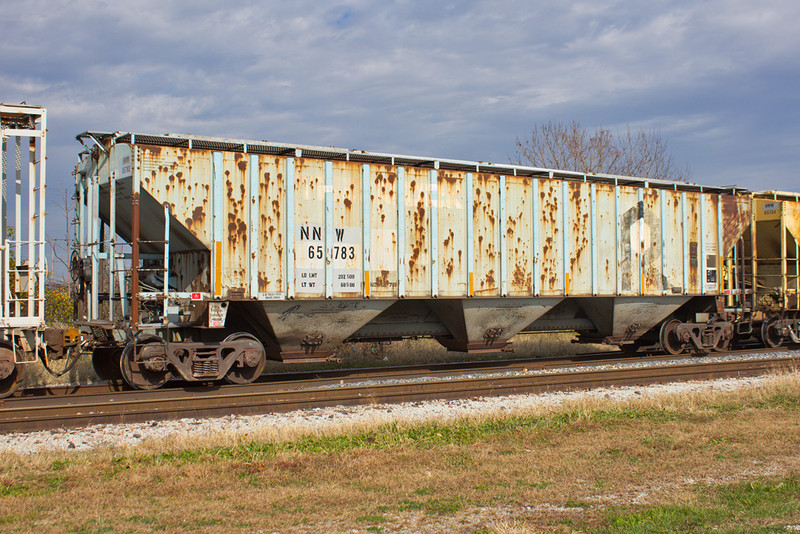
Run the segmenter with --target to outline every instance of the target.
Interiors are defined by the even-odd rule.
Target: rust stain
[[[516,263],[513,273],[513,279],[512,284],[518,287],[525,287],[528,277],[523,268],[519,263]]]
[[[449,183],[450,185],[454,185],[458,182],[458,178],[449,173],[447,174],[443,174],[440,170],[439,177],[440,181],[444,180],[445,181]]]
[[[392,286],[389,280],[389,270],[381,270],[380,275],[375,277],[373,281],[373,285],[378,288],[388,288]]]
[[[726,255],[730,251],[749,225],[751,218],[751,202],[746,200],[742,201],[737,197],[726,195],[722,199],[723,241],[723,250]]]

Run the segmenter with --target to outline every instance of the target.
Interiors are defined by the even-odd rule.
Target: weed
[[[22,495],[28,490],[28,486],[24,485],[10,485],[0,484],[0,497],[6,497]]]
[[[618,512],[610,516],[608,533],[619,534],[689,532],[782,532],[787,530],[787,525],[780,522],[790,520],[800,507],[800,477],[793,474],[781,480],[740,483],[712,490],[703,502],[696,504],[682,504],[650,507],[634,512]],[[764,519],[769,519],[769,525],[764,525]]]
[[[375,523],[381,523],[386,522],[386,518],[381,515],[365,515],[367,516],[356,517],[356,521],[362,522]]]
[[[464,505],[463,498],[455,497],[457,498],[435,499],[429,499],[424,501],[404,500],[400,502],[400,510],[419,510],[423,511],[428,515],[437,515],[452,514],[462,509]]]
[[[53,471],[58,471],[66,469],[70,464],[70,460],[68,459],[65,459],[61,460],[54,460],[49,468]]]

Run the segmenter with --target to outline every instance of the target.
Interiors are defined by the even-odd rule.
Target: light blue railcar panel
[[[362,237],[363,255],[363,263],[362,270],[364,274],[363,279],[363,293],[365,297],[369,297],[370,293],[370,274],[371,270],[370,261],[370,248],[371,238],[370,229],[371,225],[370,200],[370,164],[362,164],[362,227],[363,233]]]
[[[590,186],[591,204],[590,225],[591,223],[591,253],[592,275],[592,295],[598,295],[598,264],[597,241],[597,201],[596,184],[592,183]]]
[[[473,239],[474,227],[473,187],[473,173],[467,171],[466,176],[466,189],[465,193],[466,197],[465,204],[466,233],[467,271],[467,280],[468,296],[474,296],[473,280],[474,272],[474,243]]]
[[[638,243],[636,244],[638,256],[638,276],[636,281],[639,285],[639,295],[645,295],[645,284],[644,275],[646,271],[645,263],[644,236],[645,223],[644,206],[644,191],[642,187],[637,187],[637,207],[639,211],[637,224],[638,228]]]
[[[248,244],[250,284],[249,294],[251,298],[257,297],[258,293],[259,253],[259,170],[259,156],[252,153],[249,157],[249,204],[248,209],[249,217],[249,231]]]
[[[431,252],[430,256],[431,268],[430,272],[431,280],[431,293],[432,297],[438,297],[438,204],[438,162],[435,162],[435,168],[431,170],[429,174],[430,188],[430,246]]]
[[[397,167],[397,179],[398,183],[396,196],[397,198],[397,266],[398,298],[404,298],[405,294],[406,281],[405,258],[405,236],[406,232],[405,223],[405,207],[404,203],[405,179],[405,167]]]
[[[213,216],[212,239],[213,246],[212,253],[212,293],[216,296],[221,296],[221,265],[223,265],[223,260],[220,256],[223,252],[223,248],[221,245],[223,237],[223,220],[225,207],[223,200],[223,156],[221,152],[213,152],[212,157],[212,206]]]
[[[533,265],[533,290],[534,296],[538,296],[541,288],[540,279],[540,251],[539,198],[539,180],[536,178],[532,178],[531,186],[532,194],[532,229],[533,236],[532,243],[533,251],[532,255]]]
[[[285,259],[286,286],[285,291],[287,298],[294,298],[295,294],[295,219],[294,211],[295,201],[295,159],[289,156],[285,161],[285,181],[287,213],[284,218],[286,222],[286,227],[285,231],[286,239],[286,247],[287,253]]]
[[[570,254],[569,243],[569,188],[567,180],[562,181],[562,257],[563,271],[564,295],[568,295],[570,287],[569,254]]]
[[[615,185],[615,216],[616,226],[615,253],[617,269],[616,284],[616,294],[621,294],[621,275],[619,271],[620,269],[621,255],[621,234],[622,236],[621,227],[621,209],[620,190],[619,185]]]
[[[325,230],[324,228],[325,248],[325,298],[331,298],[333,293],[333,271],[332,266],[333,228],[333,169],[331,161],[324,161],[324,181],[325,185],[324,202]]]
[[[661,215],[660,219],[661,233],[661,249],[662,265],[661,270],[662,290],[662,294],[667,294],[668,283],[667,282],[668,268],[667,239],[666,235],[667,229],[667,215],[666,194],[666,190],[659,190],[659,195]]]
[[[700,250],[698,250],[698,282],[702,294],[706,294],[704,279],[704,274],[706,270],[706,245],[705,230],[706,226],[705,221],[705,193],[700,193],[699,211],[700,215],[699,221],[700,227]]]
[[[687,218],[687,197],[686,192],[681,192],[681,211],[683,250],[683,293],[688,295],[689,289],[689,256],[690,254],[688,236],[688,229],[689,221]]]
[[[503,297],[507,295],[507,263],[508,259],[507,244],[507,235],[506,198],[507,194],[506,189],[506,176],[501,174],[499,178],[499,201],[500,205],[499,210],[500,253],[500,292]]]

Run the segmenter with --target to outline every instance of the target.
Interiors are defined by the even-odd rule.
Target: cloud
[[[780,141],[797,133],[796,90],[800,36],[793,27],[800,14],[800,3],[772,0],[756,4],[739,0],[703,2],[675,1],[640,4],[607,0],[568,3],[516,1],[392,2],[343,1],[323,7],[317,2],[247,1],[225,6],[211,0],[106,2],[33,0],[7,8],[0,26],[2,100],[25,100],[49,106],[53,119],[52,150],[74,150],[73,134],[86,129],[166,131],[344,146],[467,159],[505,161],[516,137],[537,120],[579,120],[587,126],[648,125],[668,135],[678,158],[703,169],[725,169],[732,155],[740,158],[752,141],[753,128],[780,150],[769,158],[797,162],[789,147]],[[709,172],[703,180],[729,179],[735,170]],[[750,153],[762,166],[766,160]]]

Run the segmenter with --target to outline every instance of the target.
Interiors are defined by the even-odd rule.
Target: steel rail
[[[320,382],[327,379],[334,383],[342,379],[374,378],[380,379],[438,375],[449,375],[460,372],[497,372],[517,370],[539,370],[569,366],[605,365],[621,363],[673,361],[674,360],[696,360],[698,356],[690,354],[673,355],[643,352],[635,356],[618,352],[609,351],[552,357],[537,357],[459,362],[430,363],[395,366],[276,372],[263,374],[255,383],[267,383],[316,380]],[[42,397],[98,395],[132,390],[120,380],[89,384],[33,386],[16,391],[11,397]],[[788,347],[768,348],[758,347],[714,353],[711,356],[718,356],[742,354],[777,353],[786,351]],[[163,389],[170,389],[186,387],[203,388],[196,383],[168,382]],[[0,398],[0,408],[4,401]]]
[[[375,375],[367,382],[346,383],[343,379],[332,382],[330,378],[237,386],[219,386],[151,391],[127,391],[108,394],[70,397],[10,398],[0,408],[0,432],[21,432],[98,424],[153,421],[189,417],[199,418],[271,413],[327,406],[375,404],[535,393],[550,391],[582,390],[605,386],[624,386],[730,377],[756,376],[778,369],[796,369],[800,356],[789,352],[772,359],[747,359],[734,361],[685,363],[666,365],[634,366],[610,369],[567,368],[557,372],[492,374],[476,368],[470,376],[433,377],[427,380],[411,379],[399,382],[393,377],[388,381],[376,382]]]

